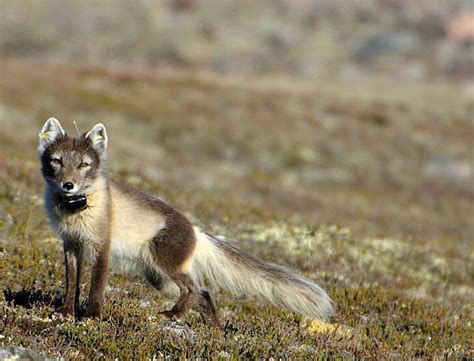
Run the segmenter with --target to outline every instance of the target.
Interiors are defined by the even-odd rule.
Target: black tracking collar
[[[78,213],[86,209],[87,207],[87,199],[85,195],[81,194],[82,195],[64,196],[62,197],[60,207],[71,213]]]

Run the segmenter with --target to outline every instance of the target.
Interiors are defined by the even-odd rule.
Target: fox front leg
[[[98,252],[95,262],[92,268],[91,282],[89,296],[89,301],[85,316],[91,318],[101,318],[104,299],[105,289],[107,284],[108,270],[109,244],[105,244]]]
[[[65,266],[66,286],[66,296],[63,305],[56,309],[56,312],[66,315],[74,315],[74,311],[75,303],[77,303],[79,298],[79,292],[83,260],[83,249],[75,243],[65,239],[63,243],[64,251]]]

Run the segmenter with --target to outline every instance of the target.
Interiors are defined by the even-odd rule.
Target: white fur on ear
[[[64,136],[66,133],[62,127],[59,121],[55,118],[49,118],[45,123],[42,128],[39,134],[39,153],[43,152],[46,147],[50,144],[54,142],[59,135]]]
[[[97,123],[85,136],[85,137],[90,139],[94,148],[96,149],[101,156],[101,157],[105,157],[107,148],[108,140],[107,134],[105,126],[101,123]]]

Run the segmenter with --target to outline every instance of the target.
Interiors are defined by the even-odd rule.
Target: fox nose
[[[64,182],[63,184],[63,188],[67,191],[69,191],[73,189],[74,187],[73,183],[68,181],[69,182]]]

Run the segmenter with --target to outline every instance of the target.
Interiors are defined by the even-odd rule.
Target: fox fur
[[[78,303],[84,256],[91,257],[92,273],[86,317],[101,317],[109,268],[131,275],[140,274],[153,287],[163,292],[177,296],[178,300],[171,310],[162,313],[170,318],[183,319],[194,305],[199,310],[205,322],[214,325],[219,324],[216,306],[210,294],[205,288],[206,282],[238,295],[252,296],[312,318],[326,319],[332,314],[332,302],[327,293],[313,281],[280,266],[263,262],[251,255],[238,249],[225,239],[208,234],[195,227],[180,213],[159,199],[151,196],[134,187],[109,178],[106,173],[108,137],[104,124],[97,124],[88,132],[78,137],[70,137],[55,118],[49,118],[40,132],[39,154],[45,185],[45,206],[51,226],[63,241],[66,273],[66,292],[64,304],[56,311],[65,314],[73,314]],[[70,212],[62,206],[64,199],[84,194],[87,200],[87,208],[77,213]]]

